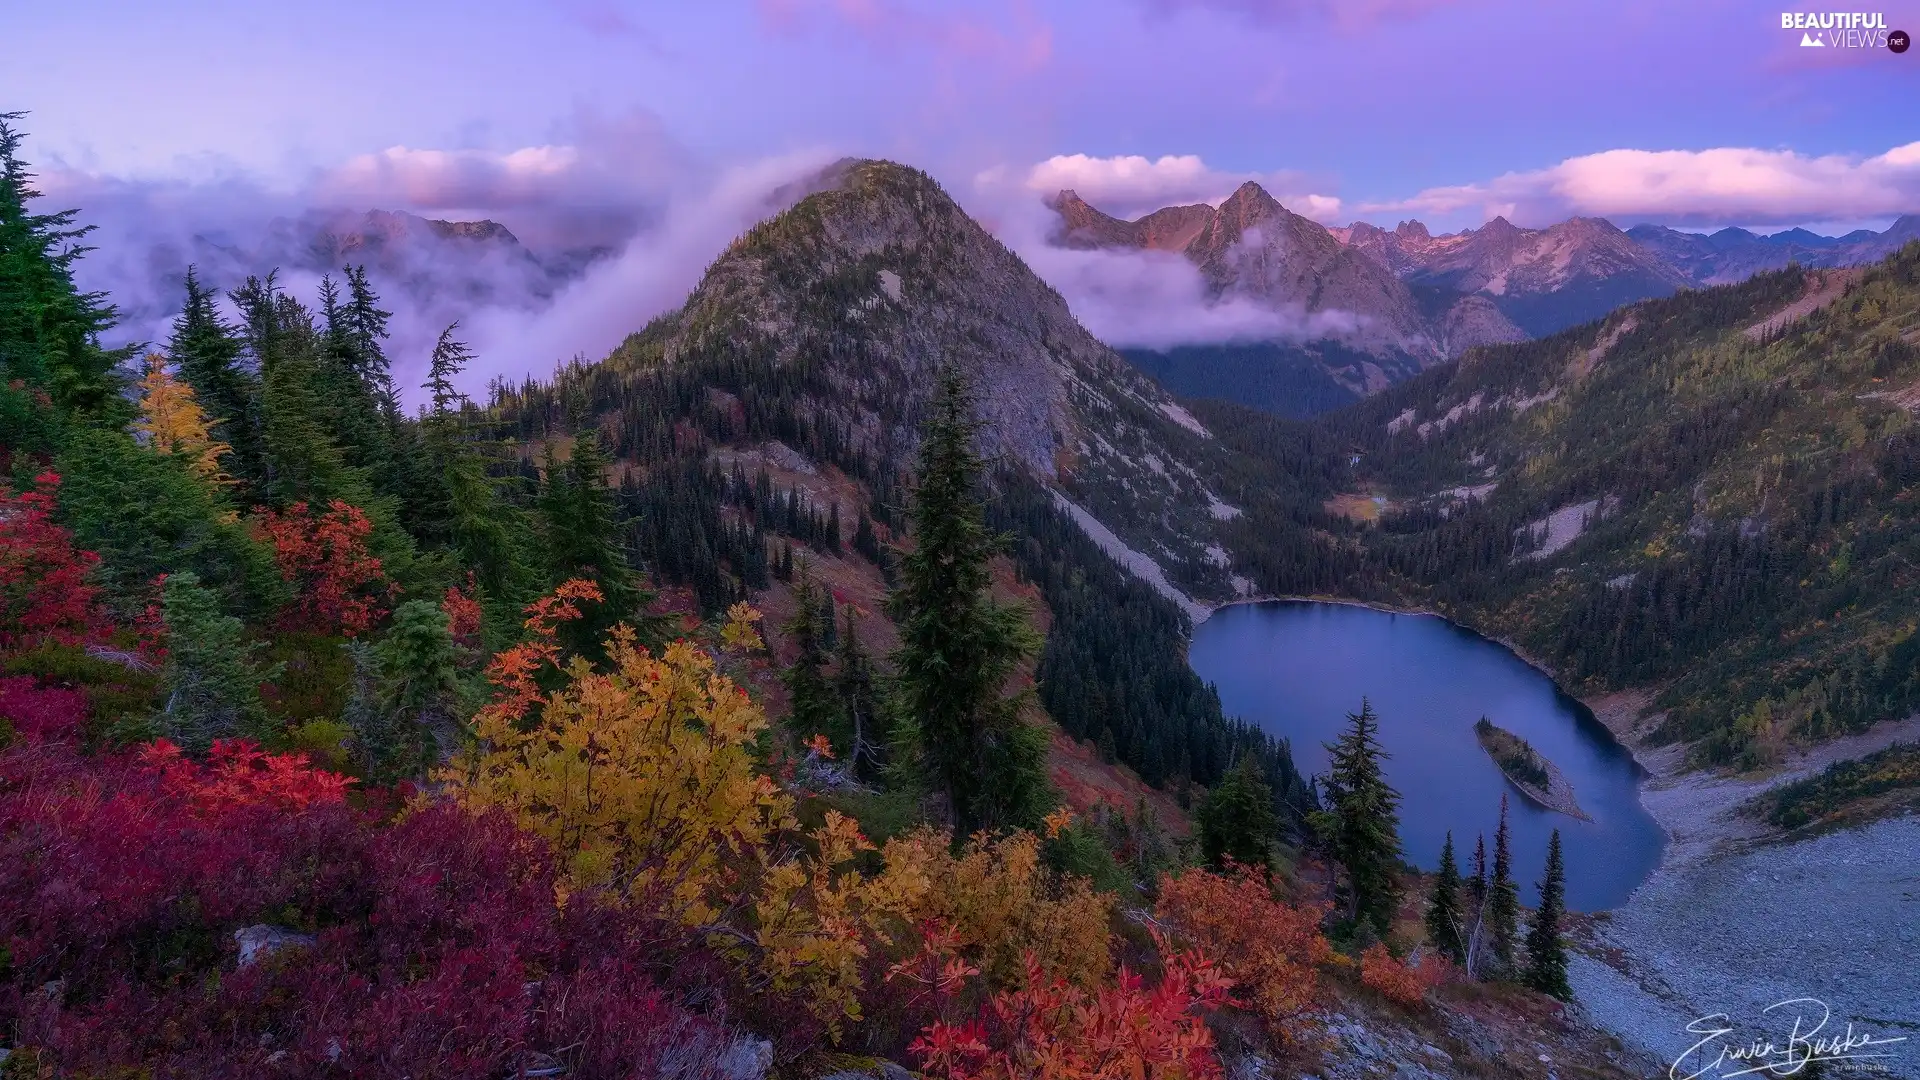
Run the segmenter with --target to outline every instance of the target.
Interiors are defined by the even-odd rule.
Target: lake
[[[1490,854],[1501,794],[1508,794],[1515,869],[1525,903],[1534,903],[1551,829],[1562,831],[1569,907],[1590,912],[1619,905],[1651,873],[1659,859],[1665,835],[1637,800],[1641,769],[1587,708],[1507,648],[1437,616],[1400,614],[1349,605],[1281,601],[1225,607],[1195,629],[1189,660],[1202,679],[1217,686],[1224,710],[1291,742],[1295,762],[1306,776],[1325,772],[1329,757],[1324,744],[1337,738],[1365,695],[1379,717],[1379,738],[1391,757],[1384,765],[1388,781],[1401,793],[1400,832],[1407,860],[1429,871],[1437,867],[1445,836],[1451,829],[1462,872],[1469,872],[1476,835],[1485,833]],[[1478,744],[1472,729],[1480,716],[1523,737],[1565,773],[1590,823],[1538,807],[1512,787]]]

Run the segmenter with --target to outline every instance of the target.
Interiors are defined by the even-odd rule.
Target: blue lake
[[[1587,708],[1505,647],[1438,617],[1391,613],[1349,605],[1280,601],[1224,607],[1195,629],[1189,660],[1199,676],[1217,687],[1224,710],[1290,741],[1296,763],[1306,776],[1325,772],[1329,758],[1324,744],[1336,738],[1366,696],[1380,719],[1380,740],[1390,755],[1385,774],[1402,795],[1400,831],[1407,860],[1429,871],[1437,866],[1445,835],[1451,830],[1463,873],[1469,868],[1476,835],[1485,834],[1490,851],[1502,792],[1508,794],[1516,873],[1526,903],[1534,902],[1551,830],[1560,829],[1565,853],[1569,907],[1590,911],[1617,906],[1649,875],[1659,860],[1665,834],[1637,801],[1641,769]],[[1524,738],[1564,772],[1591,823],[1537,807],[1512,787],[1478,744],[1471,728],[1481,715]]]

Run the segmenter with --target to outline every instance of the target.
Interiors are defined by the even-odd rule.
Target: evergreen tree
[[[214,740],[239,736],[261,739],[270,732],[270,721],[258,693],[261,683],[278,677],[279,667],[262,668],[255,658],[263,643],[249,643],[240,619],[221,613],[215,595],[203,587],[191,571],[169,575],[162,589],[161,612],[166,627],[168,654],[163,678],[168,695],[158,723],[162,733],[189,751],[204,751]]]
[[[89,234],[93,226],[73,227],[74,210],[41,215],[31,212],[28,204],[41,194],[31,186],[33,174],[17,154],[24,135],[12,126],[24,113],[0,113],[0,422],[0,444],[10,444],[29,430],[48,431],[26,387],[45,391],[57,408],[84,415],[125,413],[125,403],[117,396],[122,382],[115,369],[131,350],[102,350],[97,339],[116,321],[116,311],[97,293],[81,293],[73,283],[73,265],[90,248],[74,243]]]
[[[546,526],[544,534],[553,581],[584,577],[599,586],[604,601],[587,607],[584,618],[563,624],[560,635],[572,651],[597,657],[608,630],[623,622],[635,630],[639,643],[656,647],[666,639],[669,619],[642,611],[653,600],[628,562],[620,536],[621,529],[616,502],[604,478],[611,461],[591,427],[576,436],[569,459],[560,463],[549,444],[540,507]]]
[[[225,470],[250,490],[261,483],[264,473],[260,447],[260,381],[258,372],[242,364],[243,342],[237,331],[221,317],[215,305],[215,291],[201,285],[191,264],[185,278],[186,298],[184,309],[174,322],[167,350],[212,422],[214,436],[232,448]]]
[[[796,650],[795,660],[781,674],[789,695],[789,727],[802,737],[833,732],[840,727],[840,709],[824,672],[827,656],[822,633],[822,622],[832,618],[829,600],[823,613],[823,594],[803,568],[794,587],[795,611],[781,629]]]
[[[429,600],[409,600],[394,609],[391,629],[370,650],[371,656],[356,659],[357,673],[371,679],[372,700],[356,712],[356,739],[369,775],[387,781],[415,774],[438,757],[435,735],[450,735],[456,700],[460,690],[458,660],[445,609]]]
[[[1484,929],[1488,967],[1497,977],[1506,978],[1513,972],[1517,942],[1519,905],[1517,887],[1512,877],[1507,796],[1502,793],[1499,822],[1496,832],[1491,877],[1488,883],[1484,917]]]
[[[1258,761],[1251,755],[1245,755],[1217,786],[1208,791],[1196,813],[1202,854],[1208,864],[1223,868],[1228,858],[1242,865],[1264,867],[1270,864],[1272,847],[1278,838],[1278,821],[1271,790],[1264,780]]]
[[[368,281],[365,265],[345,267],[349,299],[340,317],[341,334],[352,369],[374,399],[389,416],[398,415],[398,401],[390,370],[390,362],[381,343],[390,336],[387,327],[393,313],[380,309],[377,295]]]
[[[1533,988],[1563,1001],[1571,1001],[1572,994],[1567,975],[1567,958],[1560,925],[1564,910],[1564,874],[1560,833],[1556,828],[1551,835],[1544,879],[1540,884],[1540,903],[1531,922],[1525,943],[1527,956],[1525,982]]]
[[[1365,698],[1360,712],[1348,715],[1350,728],[1328,748],[1332,758],[1325,784],[1328,808],[1318,819],[1327,846],[1346,875],[1348,918],[1369,923],[1383,938],[1390,929],[1399,895],[1395,871],[1401,854],[1397,812],[1400,796],[1385,780],[1381,762],[1388,756],[1377,739],[1377,718]]]
[[[879,749],[886,735],[877,729],[878,717],[875,700],[874,676],[871,660],[858,639],[855,606],[849,602],[843,609],[843,624],[840,630],[833,686],[845,724],[849,753],[856,770],[873,768],[879,764]]]
[[[1428,939],[1439,953],[1457,964],[1465,964],[1466,917],[1461,905],[1460,882],[1450,830],[1446,837],[1440,862],[1430,896],[1425,918]]]
[[[1029,695],[1008,692],[1008,683],[1041,644],[1022,605],[997,603],[991,596],[989,561],[1002,547],[1002,538],[988,529],[979,492],[983,468],[973,444],[979,426],[966,384],[957,370],[940,371],[938,389],[922,433],[911,511],[913,547],[900,559],[899,586],[888,598],[902,642],[894,657],[896,714],[908,729],[930,780],[948,797],[959,837],[984,828],[1035,825],[1054,802],[1045,771],[1046,735],[1022,716]]]

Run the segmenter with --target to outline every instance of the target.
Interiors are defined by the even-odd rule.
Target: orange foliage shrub
[[[1409,1007],[1417,1007],[1423,1003],[1428,992],[1445,979],[1445,962],[1436,956],[1429,955],[1416,967],[1395,958],[1382,944],[1375,943],[1363,952],[1360,963],[1361,983],[1394,1003]]]
[[[248,740],[215,740],[204,764],[185,756],[180,748],[167,739],[159,739],[140,748],[138,759],[142,768],[160,775],[167,790],[184,795],[195,810],[210,814],[245,806],[267,806],[286,811],[299,811],[318,804],[342,801],[354,779],[314,766],[305,753],[269,754]]]
[[[1277,900],[1263,872],[1241,865],[1225,875],[1197,869],[1162,880],[1156,913],[1174,940],[1218,958],[1224,973],[1235,981],[1234,998],[1241,1007],[1265,1020],[1275,1037],[1289,1041],[1298,1037],[1298,1021],[1318,1005],[1319,967],[1333,957],[1333,949],[1318,929],[1327,911],[1326,905],[1290,905]]]
[[[914,913],[917,920],[929,920],[948,929],[961,953],[980,968],[995,987],[1019,984],[1030,968],[1029,957],[1046,973],[1087,988],[1106,978],[1112,970],[1110,947],[1111,898],[1094,891],[1084,878],[1056,875],[1042,863],[1038,837],[1022,831],[997,840],[982,834],[972,838],[958,857],[953,854],[946,834],[923,828],[887,844],[884,855],[888,865],[915,865],[927,875],[930,883]]]
[[[1165,958],[1165,976],[1150,989],[1141,977],[1122,966],[1116,979],[1088,991],[1047,973],[1035,957],[1027,957],[1025,986],[995,994],[978,1018],[960,1026],[936,1022],[910,1047],[928,1074],[954,1080],[1210,1080],[1222,1074],[1203,1013],[1223,1003],[1229,984],[1209,962],[1193,953],[1176,953]]]
[[[457,647],[468,651],[479,646],[483,614],[482,607],[473,594],[472,577],[470,573],[468,587],[464,590],[456,586],[450,586],[443,596],[442,607],[447,616],[449,632]]]
[[[393,591],[379,560],[368,553],[366,543],[374,528],[361,509],[337,499],[316,516],[305,502],[297,502],[284,511],[264,511],[258,527],[274,549],[275,560],[284,578],[295,585],[297,598],[285,618],[290,628],[356,636],[370,630],[386,613],[385,603]]]
[[[713,657],[686,641],[672,642],[658,658],[634,644],[630,628],[615,627],[603,670],[576,656],[563,663],[556,627],[600,595],[591,583],[575,579],[528,608],[529,640],[496,656],[486,672],[497,693],[472,721],[480,745],[443,774],[457,799],[474,810],[502,807],[561,854],[570,887],[618,890],[639,910],[691,929],[747,972],[750,987],[802,1003],[831,1035],[847,1020],[859,1018],[866,959],[875,945],[891,948],[893,930],[904,937],[929,881],[916,850],[890,848],[883,871],[870,877],[852,865],[873,847],[851,819],[832,811],[818,830],[801,829],[792,796],[755,768],[754,743],[767,726],[765,715],[744,691],[716,671]],[[565,682],[549,694],[539,680],[558,669]]]

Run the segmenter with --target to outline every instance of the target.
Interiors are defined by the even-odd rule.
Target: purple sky
[[[684,262],[647,267],[648,301],[623,303],[622,323],[674,298],[737,227],[766,211],[754,190],[842,154],[885,156],[923,167],[1024,253],[1038,193],[1069,185],[1100,206],[1130,215],[1167,202],[1219,199],[1245,178],[1258,178],[1289,206],[1329,223],[1421,217],[1437,230],[1476,225],[1496,212],[1533,225],[1580,213],[1690,227],[1877,226],[1920,206],[1920,51],[1802,47],[1775,0],[988,0],[965,4],[886,0],[344,0],[320,5],[231,0],[66,0],[8,6],[0,109],[30,109],[28,154],[56,199],[102,215],[153,228],[175,220],[192,229],[314,205],[379,207],[504,220],[536,246],[561,247],[606,228],[637,229]],[[1920,31],[1920,0],[1877,0],[1890,28]],[[638,287],[605,283],[608,306]],[[514,349],[561,349],[544,339]]]
[[[808,150],[891,156],[930,168],[953,188],[991,166],[1022,168],[1056,155],[1195,155],[1218,174],[1292,174],[1295,191],[1339,197],[1341,214],[1389,219],[1423,190],[1479,186],[1519,173],[1506,191],[1423,210],[1438,224],[1472,224],[1489,203],[1554,216],[1558,207],[1697,222],[1884,219],[1896,208],[1878,183],[1834,191],[1825,210],[1786,194],[1794,171],[1689,162],[1618,164],[1581,197],[1541,197],[1561,161],[1610,150],[1697,151],[1726,147],[1838,157],[1836,170],[1920,140],[1920,52],[1800,48],[1798,34],[1780,29],[1779,0],[1554,0],[1132,0],[942,4],[889,0],[764,0],[746,3],[615,0],[423,0],[292,5],[222,0],[69,0],[8,11],[9,63],[0,73],[0,103],[30,110],[39,159],[97,173],[142,177],[235,174],[297,188],[354,156],[391,147],[495,152],[579,142],[583,125],[624,126],[658,173]],[[1629,190],[1678,166],[1699,175],[1664,195]],[[1920,2],[1883,0],[1889,27],[1920,26]]]

